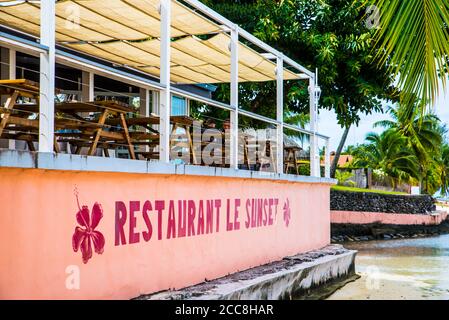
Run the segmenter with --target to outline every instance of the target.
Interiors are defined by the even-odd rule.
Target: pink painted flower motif
[[[101,255],[104,251],[105,239],[102,233],[95,230],[103,216],[103,211],[101,206],[98,202],[94,204],[92,210],[92,214],[90,214],[88,207],[83,205],[80,209],[79,202],[78,205],[79,210],[76,215],[76,219],[79,225],[75,229],[72,239],[72,244],[74,252],[78,252],[79,248],[81,250],[83,263],[86,264],[91,259],[93,254],[92,247],[93,246],[96,253]]]
[[[284,221],[287,227],[289,226],[289,222],[291,218],[291,212],[290,207],[289,200],[288,197],[283,207]]]

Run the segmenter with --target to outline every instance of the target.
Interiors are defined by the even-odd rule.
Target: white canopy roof
[[[56,2],[56,40],[58,44],[105,60],[137,69],[155,76],[160,76],[160,27],[159,0],[64,0]],[[224,32],[221,27],[187,7],[176,1],[172,1],[171,35],[174,39],[171,43],[171,80],[178,83],[221,83],[230,82],[230,36]],[[38,2],[22,2],[7,0],[0,0],[0,24],[40,37],[40,10]],[[243,43],[239,43],[239,82],[256,82],[276,80],[275,69],[277,65]],[[284,80],[299,79],[300,75],[284,69]]]

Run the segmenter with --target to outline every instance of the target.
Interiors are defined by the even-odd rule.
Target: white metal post
[[[94,101],[95,99],[95,74],[91,72],[89,72],[88,78],[88,82],[89,86],[88,87],[88,93],[89,101]]]
[[[277,154],[276,156],[277,164],[277,173],[283,173],[284,159],[284,128],[283,124],[284,118],[284,102],[283,98],[284,88],[283,77],[284,69],[283,64],[283,60],[282,56],[278,56],[277,59],[276,75],[277,81],[277,97],[276,101],[277,107],[277,119],[278,123],[277,128],[277,146],[276,150]]]
[[[157,115],[161,114],[160,113],[159,108],[159,91],[155,91],[153,90],[151,94],[152,103],[151,101],[152,107],[151,112]]]
[[[148,117],[150,114],[150,96],[149,91],[148,89],[140,88],[140,101],[139,112],[141,117]],[[141,151],[147,152],[149,151],[149,147],[150,146],[146,145],[141,147]],[[146,133],[150,133],[148,129],[144,129],[145,134]]]
[[[141,116],[143,116],[148,117],[150,114],[150,91],[147,89],[140,88],[140,106],[139,111]]]
[[[81,101],[84,102],[94,101],[95,97],[94,92],[95,87],[94,78],[94,73],[90,72],[83,71],[82,74],[82,80],[81,97]]]
[[[309,90],[310,112],[310,130],[312,133],[310,137],[310,175],[314,177],[320,177],[319,166],[319,153],[317,149],[318,147],[317,134],[316,136],[317,130],[317,117],[316,100],[315,81],[315,77],[309,78]]]
[[[156,115],[160,115],[160,103],[159,105],[160,97],[160,92],[158,91],[153,90],[152,92],[151,90],[151,112],[155,114]],[[151,127],[159,132],[159,124],[156,124],[151,126]],[[157,145],[156,150],[159,150],[159,148]]]
[[[16,57],[16,51],[12,49],[9,49],[9,79],[16,79],[16,64],[17,66]]]
[[[40,36],[41,45],[47,46],[48,51],[40,54],[40,100],[39,123],[39,152],[53,152],[54,146],[54,105],[55,83],[55,0],[42,0],[41,3],[40,13],[41,17]]]
[[[160,110],[159,108],[160,116],[160,146],[159,150],[160,156],[160,161],[166,163],[170,162],[170,152],[169,148],[170,144],[170,108],[171,104],[170,81],[170,48],[171,42],[170,37],[171,15],[171,0],[161,0],[160,5],[161,25],[160,72],[160,82],[163,88],[160,92],[159,102]]]
[[[0,47],[0,56],[1,61],[0,70],[0,79],[4,80],[11,79],[16,79],[16,50],[10,49],[4,47]],[[10,140],[0,142],[0,147],[6,147],[11,150],[16,149],[16,142],[12,139],[8,139]],[[5,96],[0,97],[0,105],[3,105],[7,100]]]
[[[330,139],[328,138],[326,139],[325,152],[325,176],[326,178],[330,178],[330,165],[331,167],[330,158]]]
[[[238,83],[239,72],[238,63],[239,59],[238,46],[239,37],[238,32],[238,28],[236,25],[231,31],[231,41],[230,45],[231,55],[231,67],[230,98],[230,102],[231,106],[234,110],[231,113],[230,125],[231,129],[230,140],[230,167],[238,170],[238,158],[239,154],[238,149],[238,142],[239,106]]]
[[[9,49],[9,79],[16,79],[16,67],[17,63],[16,56],[17,58],[16,51],[12,49]],[[16,149],[16,141],[11,139],[10,139],[8,144],[9,149],[12,150]]]

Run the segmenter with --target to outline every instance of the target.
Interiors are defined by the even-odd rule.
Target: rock
[[[391,236],[387,234],[384,234],[383,237],[384,240],[390,240],[391,238]]]
[[[412,195],[395,195],[361,192],[354,192],[331,190],[331,195],[330,202],[331,210],[350,211],[380,212],[393,213],[426,214],[433,211],[437,208],[434,203],[434,199],[430,196],[426,195],[410,196]]]
[[[394,230],[390,228],[372,228],[371,233],[375,236],[379,235],[380,236],[384,235],[385,234],[390,234],[394,233]]]

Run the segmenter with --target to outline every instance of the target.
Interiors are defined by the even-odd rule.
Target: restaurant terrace
[[[239,155],[249,153],[248,140],[239,139],[239,117],[247,117],[268,125],[276,130],[269,152],[274,151],[272,172],[283,173],[289,168],[284,159],[291,161],[293,151],[275,147],[284,145],[285,129],[310,137],[310,176],[320,176],[318,146],[320,138],[325,151],[327,177],[329,172],[328,138],[317,133],[317,108],[319,89],[316,85],[316,75],[211,10],[197,1],[171,2],[149,1],[57,1],[49,3],[37,1],[0,1],[0,18],[3,28],[0,39],[3,48],[9,50],[2,60],[2,69],[7,69],[1,82],[2,94],[8,101],[2,109],[1,138],[25,141],[30,151],[49,152],[62,152],[80,154],[88,148],[87,155],[96,155],[99,147],[109,157],[109,151],[122,147],[128,148],[130,159],[157,159],[168,164],[174,145],[173,141],[178,128],[185,128],[188,138],[192,164],[201,164],[194,152],[201,153],[201,146],[193,146],[192,131],[194,120],[182,106],[193,101],[229,111],[229,121],[227,166],[238,169]],[[239,108],[238,83],[277,81],[276,119]],[[284,84],[286,80],[309,81],[310,101],[310,130],[284,123]],[[139,109],[134,109],[127,103],[118,103],[127,93],[102,92],[109,95],[102,102],[97,89],[105,84],[102,80],[95,81],[95,75],[117,80],[125,85],[138,87]],[[213,100],[208,96],[191,89],[193,85],[209,85],[230,82],[230,103]],[[17,66],[17,51],[38,57],[40,62],[36,67]],[[72,70],[65,66],[81,71],[79,79],[70,77]],[[174,115],[173,104],[181,104],[181,114]],[[37,80],[21,79],[19,70]],[[62,150],[61,143],[72,145],[74,149],[67,147]],[[94,121],[85,116],[97,114]],[[251,162],[240,157],[240,162]],[[257,157],[246,156],[257,162]]]
[[[334,182],[330,177],[329,138],[318,132],[318,103],[320,96],[317,71],[310,71],[196,0],[111,0],[11,1],[0,0],[1,95],[0,120],[0,155],[1,187],[10,204],[5,205],[0,226],[10,226],[2,235],[20,243],[17,250],[4,247],[0,275],[0,296],[7,297],[52,297],[56,295],[75,298],[130,298],[139,294],[194,284],[200,281],[265,263],[284,256],[320,248],[329,243],[329,187]],[[309,128],[284,122],[285,84],[292,81],[303,82],[309,88]],[[275,83],[274,117],[241,107],[239,87],[249,83],[262,84]],[[30,210],[31,203],[37,203],[47,216],[38,224],[55,237],[42,240],[46,245],[45,254],[36,258],[34,246],[25,240],[17,224]],[[90,284],[77,291],[65,291],[56,284],[45,287],[49,278],[65,279],[64,266],[76,264],[79,250],[82,254],[82,270]],[[37,280],[27,281],[24,257],[28,257],[37,272],[43,272]],[[108,269],[114,281],[98,278],[98,271]],[[167,244],[163,242],[193,236],[190,242]],[[58,214],[68,207],[68,213],[77,212],[76,219]],[[253,253],[243,257],[232,249],[237,247]],[[62,244],[67,234],[73,250],[67,250]],[[103,216],[103,222],[101,236],[94,231]],[[205,229],[210,223],[210,241],[204,241]],[[144,278],[149,269],[158,280]],[[184,233],[175,228],[175,221],[184,225]],[[157,256],[160,261],[154,266],[148,262]],[[228,90],[221,99],[216,90]],[[80,224],[71,238],[76,221]],[[187,270],[183,269],[181,261],[186,261]],[[79,228],[90,230],[85,235]],[[160,236],[151,235],[153,228]]]

